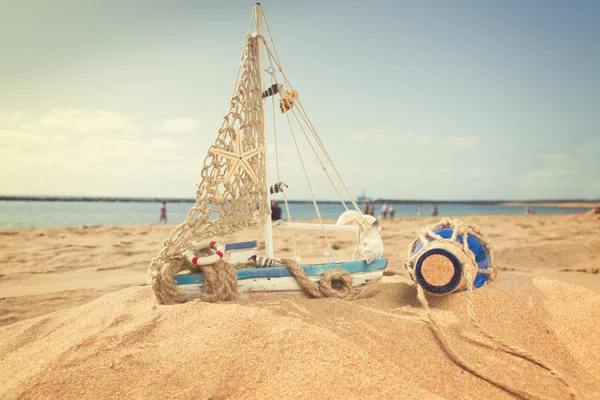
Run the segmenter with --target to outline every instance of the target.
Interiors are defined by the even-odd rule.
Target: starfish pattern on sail
[[[209,150],[209,152],[226,158],[232,162],[227,175],[224,180],[225,182],[229,181],[235,172],[240,169],[246,172],[253,181],[258,184],[259,180],[249,163],[249,160],[256,155],[265,150],[265,146],[261,146],[257,148],[244,152],[242,150],[243,135],[241,129],[238,128],[236,139],[236,152],[230,152],[214,148]]]

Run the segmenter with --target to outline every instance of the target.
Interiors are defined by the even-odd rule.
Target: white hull
[[[304,292],[294,277],[280,277],[276,278],[251,278],[242,280],[238,280],[238,295],[243,299],[253,298],[266,295],[284,295],[303,294]],[[350,274],[353,281],[353,287],[359,287],[364,285],[370,281],[379,281],[383,275],[383,270],[375,270],[377,271],[361,272]],[[196,283],[194,284],[183,284],[177,285],[180,291],[187,294],[199,294],[204,283]],[[318,282],[322,276],[307,276],[314,282]]]

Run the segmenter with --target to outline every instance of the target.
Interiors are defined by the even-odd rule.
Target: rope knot
[[[189,301],[198,299],[207,302],[215,302],[221,300],[232,300],[237,298],[237,278],[234,266],[220,259],[215,263],[207,265],[193,265],[183,258],[173,258],[170,263],[165,264],[158,270],[153,271],[152,284],[153,290],[158,301],[162,304],[169,304],[184,303]],[[196,295],[191,295],[180,292],[177,287],[172,276],[184,270],[190,270],[194,272],[200,272],[204,275],[205,283],[200,294]]]
[[[334,297],[348,300],[352,300],[371,297],[378,293],[376,286],[369,284],[359,289],[354,289],[352,278],[348,272],[340,269],[326,271],[321,277],[319,284],[314,283],[306,274],[296,261],[289,259],[281,259],[280,261],[291,273],[305,292],[313,298]]]
[[[329,270],[324,273],[319,282],[319,288],[320,292],[327,297],[331,297],[344,298],[354,294],[352,284],[352,279],[347,271],[338,269],[336,270]]]

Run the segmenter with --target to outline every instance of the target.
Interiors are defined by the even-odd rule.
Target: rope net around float
[[[444,351],[449,355],[452,361],[472,374],[516,396],[526,399],[546,399],[546,397],[540,396],[501,381],[478,370],[472,366],[457,352],[451,346],[446,332],[442,325],[434,316],[430,308],[423,288],[418,281],[415,269],[416,255],[414,251],[419,241],[423,244],[424,248],[430,239],[443,245],[454,246],[463,250],[469,259],[471,266],[463,266],[466,274],[467,292],[467,315],[472,325],[485,337],[495,343],[496,349],[529,361],[539,366],[548,372],[557,380],[567,387],[571,399],[577,399],[576,391],[563,376],[549,364],[536,357],[521,347],[514,346],[495,336],[487,330],[477,321],[474,308],[474,299],[473,295],[475,274],[480,273],[487,273],[490,279],[494,279],[498,273],[494,261],[494,248],[492,242],[483,235],[477,226],[466,224],[457,219],[443,218],[440,222],[426,227],[420,230],[415,240],[409,245],[408,254],[404,264],[417,289],[417,297],[426,313],[426,321],[440,342]],[[467,239],[468,235],[475,237],[488,248],[490,259],[488,270],[478,269],[474,254],[468,247]],[[434,231],[441,228],[453,228],[452,238],[444,239]],[[462,245],[456,241],[458,237],[462,237]]]
[[[250,35],[251,21],[249,28],[229,108],[215,141],[205,157],[201,173],[201,182],[197,188],[195,205],[191,208],[184,222],[174,230],[148,268],[150,281],[158,301],[162,304],[182,303],[196,299],[209,302],[237,299],[237,281],[235,269],[250,267],[248,263],[233,265],[221,260],[209,265],[195,265],[186,260],[184,252],[194,250],[194,243],[210,238],[226,236],[263,222],[271,212],[267,194],[264,116],[258,49],[259,39],[265,45],[270,65],[271,83],[281,86],[275,76],[274,63],[287,85],[292,88],[281,67],[272,41],[273,51],[270,50],[262,36]],[[350,275],[344,270],[333,270],[325,274],[317,285],[311,281],[297,263],[299,256],[294,238],[295,260],[281,260],[281,264],[288,268],[306,294],[312,297],[336,297],[350,299],[370,297],[377,291],[370,285],[359,290],[353,289]],[[282,113],[291,110],[297,122],[304,121],[306,128],[301,127],[305,137],[310,142],[308,131],[329,162],[350,198],[355,208],[360,212],[302,107],[301,103],[295,99],[297,107],[293,108],[279,92]],[[205,281],[201,294],[193,295],[180,292],[172,276],[184,270],[203,273]],[[323,223],[306,170],[302,165],[319,221]],[[277,131],[274,125],[277,177],[279,181],[279,158],[277,150]],[[335,189],[344,207],[348,209],[320,158],[321,165]],[[302,164],[302,158],[291,126],[289,114],[285,114]],[[287,199],[283,191],[288,218],[292,221]],[[329,253],[333,255],[327,234],[323,227]],[[311,145],[312,150],[316,153],[315,146]]]

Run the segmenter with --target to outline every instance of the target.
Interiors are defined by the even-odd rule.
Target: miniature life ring
[[[185,252],[185,256],[192,264],[197,265],[209,265],[214,263],[218,261],[223,258],[225,247],[223,244],[215,241],[203,241],[195,245],[195,250],[200,250],[209,248],[215,251],[215,254],[209,256],[201,257],[195,256],[194,251],[189,251]]]

